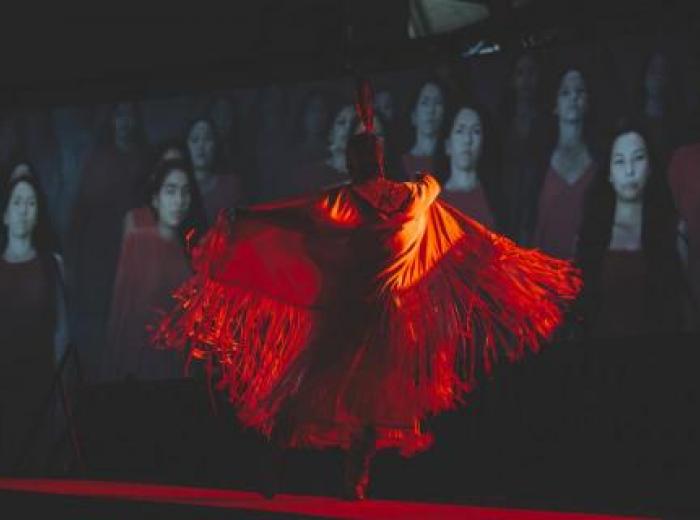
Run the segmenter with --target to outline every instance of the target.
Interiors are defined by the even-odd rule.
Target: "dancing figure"
[[[581,283],[577,270],[568,262],[518,247],[439,199],[440,183],[428,172],[412,182],[394,182],[385,177],[382,140],[374,134],[371,86],[361,81],[355,106],[366,130],[350,138],[347,157],[350,182],[307,196],[221,212],[216,223],[193,251],[194,275],[175,292],[176,304],[159,324],[152,341],[163,348],[186,349],[191,358],[208,360],[217,370],[218,388],[225,390],[241,422],[270,438],[277,452],[290,447],[339,447],[347,451],[344,494],[351,499],[364,499],[368,485],[370,460],[377,449],[396,448],[406,457],[428,448],[434,439],[425,428],[425,418],[458,407],[482,374],[489,374],[498,360],[517,361],[528,351],[537,351],[562,321],[568,303],[577,296]],[[265,494],[274,495],[278,481],[271,477]]]

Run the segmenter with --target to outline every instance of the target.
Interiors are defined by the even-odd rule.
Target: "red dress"
[[[51,286],[52,282],[39,257],[21,263],[9,263],[0,254],[0,470],[5,474],[12,470],[12,466],[19,455],[34,423],[40,415],[51,384],[55,367],[54,356],[54,325],[53,310],[55,303]],[[39,470],[46,460],[41,458],[48,455],[48,436],[47,425],[44,421],[39,432],[41,443],[34,443],[32,451],[28,455],[35,470]]]
[[[495,229],[495,221],[482,186],[478,186],[470,191],[459,191],[443,190],[440,195],[443,200],[447,202],[466,215],[482,224],[491,230]]]
[[[242,189],[240,179],[236,174],[222,174],[213,176],[214,183],[202,196],[204,207],[208,222],[211,223],[215,220],[216,216],[220,210],[240,204],[242,198]]]
[[[700,142],[677,149],[672,157],[669,168],[669,182],[679,214],[687,222],[688,242],[688,267],[691,285],[696,301],[700,304]]]
[[[220,387],[226,389],[242,423],[269,436],[280,412],[293,419],[291,446],[349,446],[350,439],[370,423],[377,427],[377,448],[398,447],[404,456],[429,447],[432,437],[421,429],[422,418],[458,406],[483,370],[488,374],[496,360],[516,361],[528,350],[535,351],[560,323],[564,304],[576,296],[581,282],[570,263],[520,248],[437,199],[441,186],[430,174],[417,181],[401,183],[380,178],[330,189],[317,195],[258,206],[239,212],[233,222],[223,213],[193,253],[195,275],[175,292],[179,303],[160,324],[153,341],[175,348],[189,347],[191,357],[214,359],[221,369]]]
[[[597,306],[592,324],[591,335],[600,338],[618,337],[652,332],[646,307],[647,295],[647,266],[642,251],[608,250],[603,258],[599,284],[601,292],[597,299]]]
[[[178,240],[166,240],[160,236],[151,208],[142,207],[130,211],[127,217],[117,271],[108,325],[107,346],[102,362],[102,379],[121,379],[130,374],[140,379],[166,379],[182,377],[184,373],[181,359],[175,352],[150,349],[148,326],[172,304],[171,292],[187,279],[192,273],[183,247]]]
[[[596,166],[592,163],[586,170],[573,184],[570,184],[551,166],[546,176],[540,197],[537,224],[534,237],[534,246],[555,257],[569,259],[574,257],[577,238],[582,217],[584,201],[588,187],[593,179]]]

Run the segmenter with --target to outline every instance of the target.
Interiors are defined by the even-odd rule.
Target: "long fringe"
[[[379,426],[378,447],[397,446],[405,456],[427,448],[433,439],[420,430],[420,420],[462,404],[482,373],[488,375],[499,361],[516,362],[529,351],[536,353],[561,323],[567,306],[582,288],[579,272],[569,262],[553,258],[535,250],[527,250],[469,220],[444,203],[435,203],[426,234],[435,233],[439,238],[423,237],[423,243],[439,239],[443,241],[429,266],[408,266],[412,272],[424,271],[419,279],[402,287],[381,285],[372,305],[376,312],[347,362],[330,365],[322,378],[309,377],[308,370],[316,351],[308,346],[318,340],[318,325],[328,318],[323,310],[292,305],[244,288],[217,281],[208,262],[216,262],[231,239],[228,225],[220,221],[196,253],[197,274],[176,292],[177,306],[157,327],[153,342],[171,348],[189,348],[191,358],[212,357],[221,369],[217,387],[226,390],[243,423],[269,436],[281,407],[289,397],[303,398],[296,406],[302,412],[292,440],[293,445],[346,446],[353,431],[370,422]],[[332,349],[337,338],[321,338],[321,347]]]

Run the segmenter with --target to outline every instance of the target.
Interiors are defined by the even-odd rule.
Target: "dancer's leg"
[[[262,478],[262,494],[267,498],[271,499],[278,493],[286,464],[287,456],[287,450],[292,433],[293,428],[291,418],[287,408],[285,408],[277,417],[267,449],[261,460],[260,471]]]
[[[358,436],[353,439],[345,459],[344,484],[344,498],[351,500],[362,500],[366,498],[368,483],[369,485],[369,474],[371,462],[376,452],[376,428],[368,424]]]

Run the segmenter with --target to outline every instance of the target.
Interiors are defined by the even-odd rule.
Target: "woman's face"
[[[115,140],[119,142],[125,142],[131,140],[136,126],[136,118],[134,106],[129,103],[121,103],[116,106],[114,113],[114,122]]]
[[[569,70],[562,78],[558,92],[556,108],[555,113],[561,121],[574,122],[582,120],[587,108],[587,92],[585,83],[582,74],[576,70]]]
[[[354,107],[351,105],[346,105],[337,114],[333,122],[333,125],[330,132],[330,144],[332,149],[345,149],[353,127],[355,116]]]
[[[159,222],[170,228],[175,229],[184,221],[190,206],[191,198],[189,181],[185,172],[178,170],[173,170],[166,175],[159,190],[154,196],[152,203],[157,212]]]
[[[375,108],[381,115],[386,121],[392,121],[394,114],[394,107],[393,98],[391,94],[388,90],[382,90],[376,94],[374,102]]]
[[[647,147],[642,136],[635,132],[628,132],[617,137],[614,142],[612,152],[610,166],[610,180],[619,200],[630,202],[640,201],[650,173],[650,166]]]
[[[513,86],[516,92],[521,96],[530,98],[534,96],[538,85],[539,77],[536,63],[532,57],[526,54],[520,57],[516,63],[513,78]]]
[[[645,83],[644,85],[647,95],[652,97],[662,95],[668,80],[668,64],[664,55],[656,51],[652,56],[648,64],[644,79]]]
[[[187,141],[193,167],[196,169],[209,169],[213,166],[216,146],[213,129],[207,121],[199,121],[194,124],[190,130]]]
[[[468,171],[475,169],[482,150],[482,126],[480,118],[477,112],[469,108],[464,107],[458,112],[453,123],[450,135],[446,142],[446,154],[450,157],[451,165],[459,170]]]
[[[38,221],[38,205],[36,193],[32,185],[27,182],[20,181],[14,187],[4,214],[4,223],[7,228],[8,234],[16,238],[24,238],[31,235]]]
[[[433,135],[437,133],[442,123],[442,119],[444,115],[444,102],[443,93],[438,85],[428,82],[422,88],[412,114],[412,122],[419,133]]]

